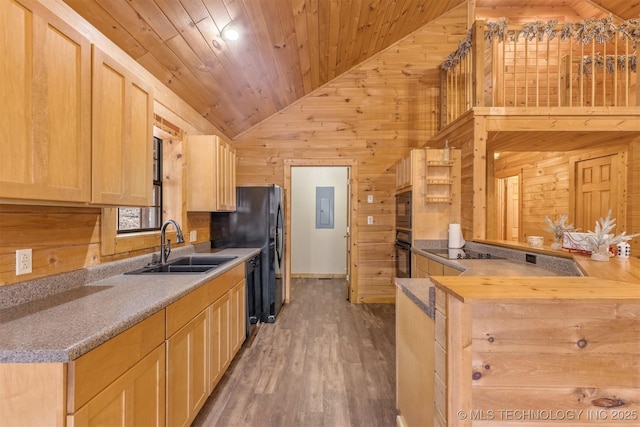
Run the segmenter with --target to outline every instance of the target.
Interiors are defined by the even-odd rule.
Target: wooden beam
[[[486,211],[487,203],[486,199],[487,179],[486,171],[487,139],[487,128],[486,119],[482,117],[476,117],[474,123],[473,155],[474,159],[473,164],[473,238],[479,238],[481,239],[486,237]]]

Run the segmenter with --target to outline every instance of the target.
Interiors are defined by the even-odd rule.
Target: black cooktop
[[[451,259],[505,259],[491,254],[486,252],[480,252],[468,249],[448,249],[424,249],[424,251],[444,258]]]

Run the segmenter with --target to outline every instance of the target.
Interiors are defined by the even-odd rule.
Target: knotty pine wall
[[[525,241],[527,235],[543,235],[548,243],[553,241],[553,235],[545,231],[544,215],[554,216],[569,213],[570,195],[570,157],[590,152],[598,146],[606,146],[608,141],[604,140],[599,144],[595,143],[593,149],[562,152],[502,152],[499,159],[494,161],[496,178],[521,174],[521,180],[521,241]],[[627,150],[627,202],[626,230],[618,228],[613,231],[617,234],[624,231],[628,234],[640,233],[640,135],[615,143],[622,143],[621,147]],[[640,238],[636,238],[629,243],[634,247],[640,248]],[[487,228],[495,233],[495,227]],[[569,221],[573,224],[574,218],[569,217]],[[618,218],[617,225],[623,223]],[[496,236],[488,234],[491,239]]]
[[[284,160],[289,159],[355,159],[357,163],[358,201],[357,212],[358,230],[355,236],[357,247],[358,302],[390,302],[394,300],[394,289],[392,279],[394,275],[395,181],[395,162],[412,148],[423,146],[437,130],[439,113],[439,66],[443,58],[455,49],[466,32],[467,11],[466,5],[462,5],[346,73],[279,113],[236,138],[232,143],[237,150],[238,164],[237,173],[238,185],[284,184]],[[367,225],[367,215],[374,215],[375,225]],[[374,195],[374,204],[366,204],[367,194]]]

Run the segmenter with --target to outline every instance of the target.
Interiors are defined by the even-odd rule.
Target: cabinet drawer
[[[209,289],[209,285],[207,284],[198,288],[170,305],[166,309],[166,338],[169,338],[206,308],[210,304],[208,296]]]
[[[237,283],[245,278],[245,264],[240,264],[224,274],[229,278],[229,289],[233,288]]]
[[[212,304],[222,296],[229,291],[229,278],[226,273],[216,278],[207,284],[208,292],[208,303]]]
[[[162,310],[130,328],[77,359],[69,363],[68,374],[68,412],[72,413],[86,403],[125,372],[162,343],[165,338],[165,311]]]

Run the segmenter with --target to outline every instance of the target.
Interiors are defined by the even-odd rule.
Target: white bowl
[[[528,236],[527,239],[528,245],[534,247],[542,247],[544,242],[544,237],[540,236]]]

